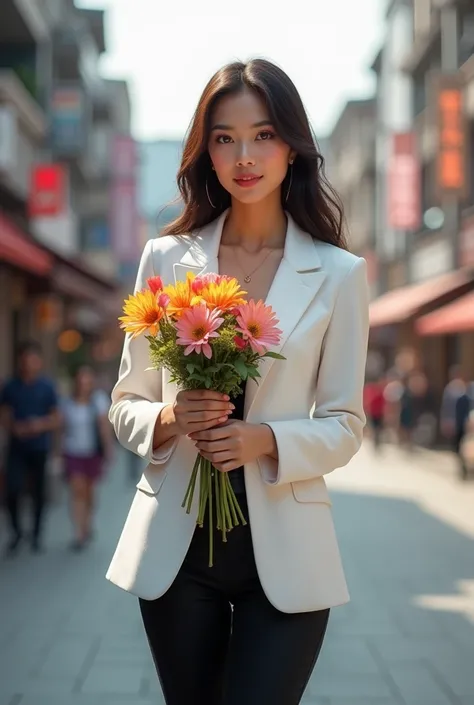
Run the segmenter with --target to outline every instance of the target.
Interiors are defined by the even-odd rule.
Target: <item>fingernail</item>
[[[224,395],[224,400],[229,401],[230,399],[231,398],[227,395]]]
[[[218,420],[221,422],[224,422],[228,420],[228,417],[226,416],[222,417]]]
[[[230,408],[231,410],[235,410],[235,406],[232,404],[230,404]]]

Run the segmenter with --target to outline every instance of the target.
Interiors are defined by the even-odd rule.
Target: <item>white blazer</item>
[[[288,613],[318,610],[346,603],[349,597],[340,557],[324,475],[348,463],[360,446],[364,428],[363,391],[368,335],[368,298],[365,261],[335,246],[315,241],[289,218],[284,254],[266,301],[274,308],[283,333],[279,349],[287,361],[265,360],[260,368],[262,377],[259,384],[247,384],[245,418],[249,423],[267,423],[274,432],[278,449],[279,461],[263,456],[245,466],[244,472],[255,558],[261,584],[270,602],[279,610]],[[133,340],[126,336],[118,381],[113,391],[110,417],[120,444],[150,462],[137,485],[137,490],[106,577],[119,587],[148,601],[162,596],[172,584],[184,560],[195,529],[197,501],[189,516],[181,506],[196,455],[195,445],[185,436],[154,453],[152,443],[155,421],[163,406],[174,401],[177,392],[166,371],[144,371],[149,367],[148,344],[144,337]],[[184,278],[187,272],[217,272],[219,245],[226,213],[192,236],[162,236],[147,243],[140,263],[136,288],[143,288],[148,277],[159,274],[166,284]]]

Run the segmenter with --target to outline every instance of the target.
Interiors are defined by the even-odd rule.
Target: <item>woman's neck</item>
[[[278,202],[270,205],[267,200],[254,204],[244,204],[240,202],[233,201],[229,215],[224,226],[221,243],[225,245],[240,246],[250,253],[259,251],[264,247],[277,249],[284,247],[287,227],[287,220],[278,196]]]

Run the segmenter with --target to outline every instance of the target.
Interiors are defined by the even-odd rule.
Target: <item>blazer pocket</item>
[[[137,489],[150,496],[156,496],[159,492],[167,475],[166,470],[153,466],[150,470],[146,469],[136,486]]]
[[[302,480],[291,483],[293,494],[296,501],[302,503],[323,503],[331,506],[332,504],[325,482],[323,478],[312,478],[307,480]]]

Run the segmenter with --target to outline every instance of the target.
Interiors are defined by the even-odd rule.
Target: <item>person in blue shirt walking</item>
[[[5,384],[0,397],[0,419],[7,432],[7,446],[5,468],[5,500],[12,533],[7,549],[9,554],[16,553],[24,537],[20,514],[20,501],[27,483],[31,491],[33,510],[33,524],[31,538],[31,547],[34,552],[41,551],[41,534],[46,496],[46,465],[52,442],[52,434],[59,426],[58,400],[55,388],[51,381],[42,375],[43,359],[40,346],[34,342],[27,342],[20,347],[17,358],[18,362],[17,375]]]

